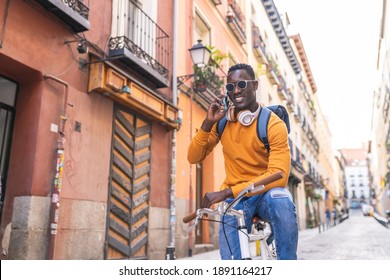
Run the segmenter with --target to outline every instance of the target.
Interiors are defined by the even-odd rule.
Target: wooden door
[[[105,259],[147,259],[149,198],[150,188],[151,124],[141,118],[136,114],[127,111],[118,107],[115,111],[112,146],[110,186]]]

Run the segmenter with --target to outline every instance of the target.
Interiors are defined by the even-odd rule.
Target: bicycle
[[[259,241],[260,245],[260,254],[259,258],[265,260],[275,260],[277,256],[276,253],[276,248],[273,240],[268,244],[267,239],[272,233],[270,224],[258,217],[253,217],[252,220],[253,224],[250,233],[247,233],[247,226],[245,222],[244,214],[243,210],[236,210],[234,208],[242,198],[249,194],[255,195],[264,189],[264,186],[276,180],[283,178],[283,172],[277,172],[258,181],[241,191],[237,197],[231,203],[221,202],[216,209],[205,208],[201,208],[183,218],[183,222],[186,223],[193,222],[187,229],[188,232],[194,229],[200,220],[206,220],[218,222],[221,222],[223,227],[225,225],[223,219],[225,215],[233,216],[237,218],[238,225],[237,229],[238,231],[241,255],[243,260],[248,260],[252,259],[250,252],[250,241]],[[202,218],[204,215],[217,216],[223,217],[221,221]]]

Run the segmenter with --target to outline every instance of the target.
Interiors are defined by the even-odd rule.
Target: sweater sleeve
[[[190,164],[194,164],[200,162],[205,159],[208,154],[212,152],[212,151],[219,141],[219,137],[216,130],[216,123],[210,132],[207,132],[201,129],[200,128],[193,138],[189,146],[188,151],[187,158]]]
[[[254,178],[248,182],[244,182],[238,185],[232,186],[233,195],[235,197],[244,189],[253,183],[258,181],[270,175],[279,171],[283,171],[284,177],[266,185],[264,191],[261,191],[265,192],[272,188],[277,187],[286,187],[290,171],[290,164],[291,158],[289,146],[288,141],[288,134],[287,129],[283,121],[279,119],[276,115],[273,115],[268,125],[268,136],[270,147],[270,151],[268,159],[268,165],[266,171],[257,177]]]

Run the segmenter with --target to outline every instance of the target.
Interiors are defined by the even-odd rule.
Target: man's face
[[[258,80],[252,80],[247,71],[242,69],[243,70],[237,70],[232,72],[228,74],[227,79],[227,84],[233,84],[234,86],[232,91],[228,91],[227,93],[232,101],[233,101],[234,105],[239,111],[247,109],[253,112],[257,109],[256,96],[256,91],[258,87]],[[247,82],[241,82],[245,80]]]

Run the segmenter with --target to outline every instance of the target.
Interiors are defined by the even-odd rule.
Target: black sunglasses
[[[240,90],[243,90],[247,88],[247,83],[249,82],[253,82],[257,80],[241,80],[237,82],[236,81],[236,85],[234,83],[227,83],[225,87],[227,92],[232,92],[234,91],[236,86]]]

